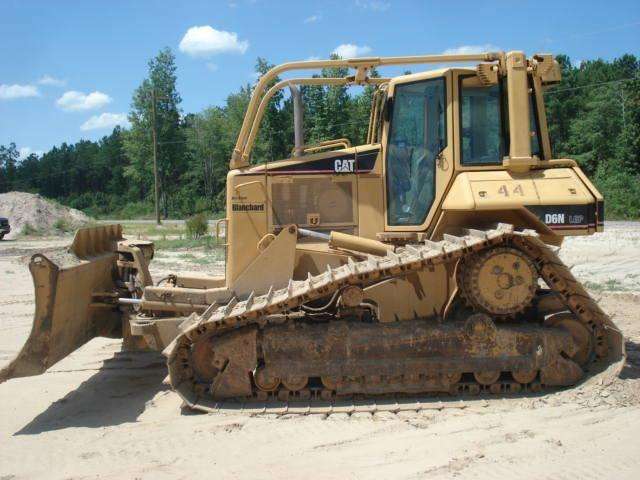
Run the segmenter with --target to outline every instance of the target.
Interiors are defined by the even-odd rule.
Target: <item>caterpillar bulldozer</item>
[[[623,336],[556,254],[565,236],[590,235],[603,230],[604,199],[574,160],[552,158],[542,92],[560,80],[560,67],[551,55],[511,51],[479,54],[321,60],[281,64],[262,76],[255,87],[230,162],[226,185],[226,259],[224,276],[170,275],[154,283],[147,266],[153,257],[153,242],[123,239],[120,225],[105,225],[78,230],[69,250],[50,257],[34,254],[29,267],[34,279],[36,310],[32,333],[17,358],[0,372],[0,380],[39,374],[95,336],[123,337],[125,348],[156,349],[166,356],[171,385],[189,407],[209,411],[222,404],[301,401],[329,405],[344,400],[374,401],[394,396],[526,393],[577,384],[589,373],[624,363]],[[352,147],[348,139],[328,139],[316,144],[304,144],[300,86],[375,86],[366,143]],[[266,107],[275,93],[289,87],[294,104],[295,146],[289,159],[262,163],[251,155]],[[424,64],[449,66],[387,79],[369,75],[378,67]],[[328,67],[346,67],[351,75],[333,78],[306,76],[278,81],[279,75],[294,70],[315,70]]]

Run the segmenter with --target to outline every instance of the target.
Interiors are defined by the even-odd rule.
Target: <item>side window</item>
[[[481,85],[476,76],[460,77],[460,94],[461,140],[462,164],[471,165],[500,164],[504,156],[505,148],[502,132],[502,120],[501,89],[499,85],[485,86]]]
[[[421,225],[426,218],[434,198],[435,190],[435,162],[438,155],[446,146],[446,94],[444,77],[412,83],[397,85],[394,92],[392,107],[388,149],[386,161],[387,177],[388,221],[389,225]]]

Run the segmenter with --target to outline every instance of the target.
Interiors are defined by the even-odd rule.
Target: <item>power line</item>
[[[603,82],[589,84],[577,87],[572,87],[564,88],[556,90],[551,90],[544,93],[549,95],[567,91],[577,90],[581,89],[601,86],[609,84],[629,82],[630,81],[639,80],[640,77],[630,77],[628,78],[615,80]]]

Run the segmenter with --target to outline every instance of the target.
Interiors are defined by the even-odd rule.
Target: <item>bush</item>
[[[186,232],[188,237],[192,239],[197,239],[207,234],[208,230],[208,220],[206,214],[200,213],[189,218],[186,222]]]
[[[67,233],[73,230],[71,226],[68,221],[64,218],[59,218],[54,222],[53,227],[60,232],[65,233]]]

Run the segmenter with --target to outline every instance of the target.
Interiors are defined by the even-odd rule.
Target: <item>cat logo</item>
[[[337,173],[353,173],[354,169],[355,159],[336,159],[334,165],[334,171]]]
[[[320,224],[320,215],[317,213],[308,213],[307,216],[307,224],[311,226],[316,226]]]

